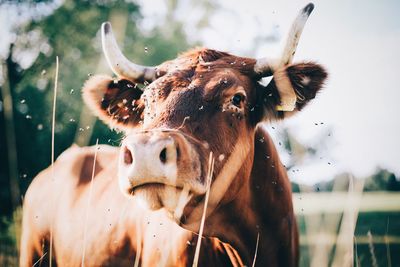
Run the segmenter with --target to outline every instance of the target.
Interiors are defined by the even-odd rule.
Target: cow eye
[[[244,95],[240,93],[236,93],[232,98],[232,104],[235,105],[235,106],[240,108],[241,106],[241,104],[244,100]]]

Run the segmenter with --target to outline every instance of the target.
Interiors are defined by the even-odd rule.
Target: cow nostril
[[[159,157],[161,161],[161,162],[165,164],[167,159],[167,149],[165,148],[164,147],[160,153]]]
[[[126,147],[125,146],[124,155],[124,163],[127,164],[132,164],[133,160],[132,154],[130,150]]]
[[[179,146],[176,146],[176,154],[178,161],[180,157],[180,151]]]

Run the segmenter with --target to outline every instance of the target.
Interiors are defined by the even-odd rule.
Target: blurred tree
[[[373,174],[365,178],[364,191],[400,191],[400,181],[397,180],[395,174],[386,169],[378,168]],[[342,173],[337,175],[331,180],[324,182],[320,182],[314,185],[314,191],[348,191],[350,180],[353,174],[349,173]]]
[[[387,188],[388,191],[400,191],[400,181],[396,179],[396,176],[392,173],[389,177],[388,179]]]
[[[397,180],[395,175],[386,169],[378,168],[374,174],[366,178],[365,185],[365,191],[400,191],[400,182],[398,181]]]

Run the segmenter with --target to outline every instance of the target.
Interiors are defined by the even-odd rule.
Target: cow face
[[[310,4],[301,10],[293,24],[282,57],[276,60],[264,58],[258,60],[234,56],[226,53],[207,49],[199,49],[188,52],[171,61],[166,62],[156,67],[147,67],[138,65],[126,59],[118,48],[109,23],[104,23],[102,27],[102,43],[106,58],[111,68],[119,78],[115,79],[105,76],[95,76],[85,83],[83,94],[85,101],[99,118],[117,128],[124,130],[126,135],[121,145],[118,172],[119,185],[123,193],[139,197],[152,209],[166,208],[176,220],[180,220],[183,214],[186,219],[202,199],[210,185],[210,202],[213,207],[235,199],[240,191],[248,181],[253,163],[254,137],[255,128],[259,122],[282,119],[302,109],[310,99],[314,98],[326,77],[326,73],[321,66],[313,63],[290,64],[292,60],[302,29],[314,6]],[[272,75],[273,79],[267,87],[259,84],[260,78]],[[210,184],[207,177],[208,168],[213,170]]]
[[[254,71],[257,60],[233,56],[229,54],[207,49],[198,49],[182,55],[175,60],[166,62],[158,67],[154,81],[141,88],[134,81],[126,79],[115,79],[105,76],[95,76],[87,81],[83,90],[84,99],[91,109],[104,121],[117,128],[124,130],[126,134],[121,146],[118,175],[121,190],[126,194],[140,197],[152,209],[166,208],[179,221],[185,207],[185,213],[190,213],[192,207],[196,206],[207,191],[207,175],[210,151],[215,159],[210,199],[219,202],[226,202],[234,199],[249,177],[252,165],[253,140],[255,128],[259,122],[282,119],[302,109],[307,102],[314,97],[324,81],[326,74],[321,66],[311,63],[294,64],[282,67],[279,71],[289,82],[298,96],[295,109],[291,111],[277,111],[275,107],[281,103],[278,85],[281,83],[274,78],[267,87],[260,84],[260,74]]]

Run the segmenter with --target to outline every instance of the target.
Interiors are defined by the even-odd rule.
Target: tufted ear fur
[[[124,130],[131,128],[137,125],[141,119],[144,106],[143,102],[141,99],[142,91],[133,83],[125,79],[115,80],[109,76],[103,75],[96,75],[87,80],[82,90],[82,93],[84,101],[94,114],[110,126]]]
[[[262,86],[258,90],[258,100],[259,102],[257,106],[261,107],[261,113],[260,120],[275,120],[287,118],[301,110],[313,99],[323,86],[324,82],[327,77],[327,73],[322,66],[314,63],[299,63],[286,66],[284,69],[279,70],[279,75],[286,75],[292,88],[282,88],[278,91],[276,79],[280,77],[274,77],[266,87]],[[279,111],[275,108],[281,104],[281,97],[279,91],[283,90],[294,90],[296,97],[295,109],[292,111]]]

